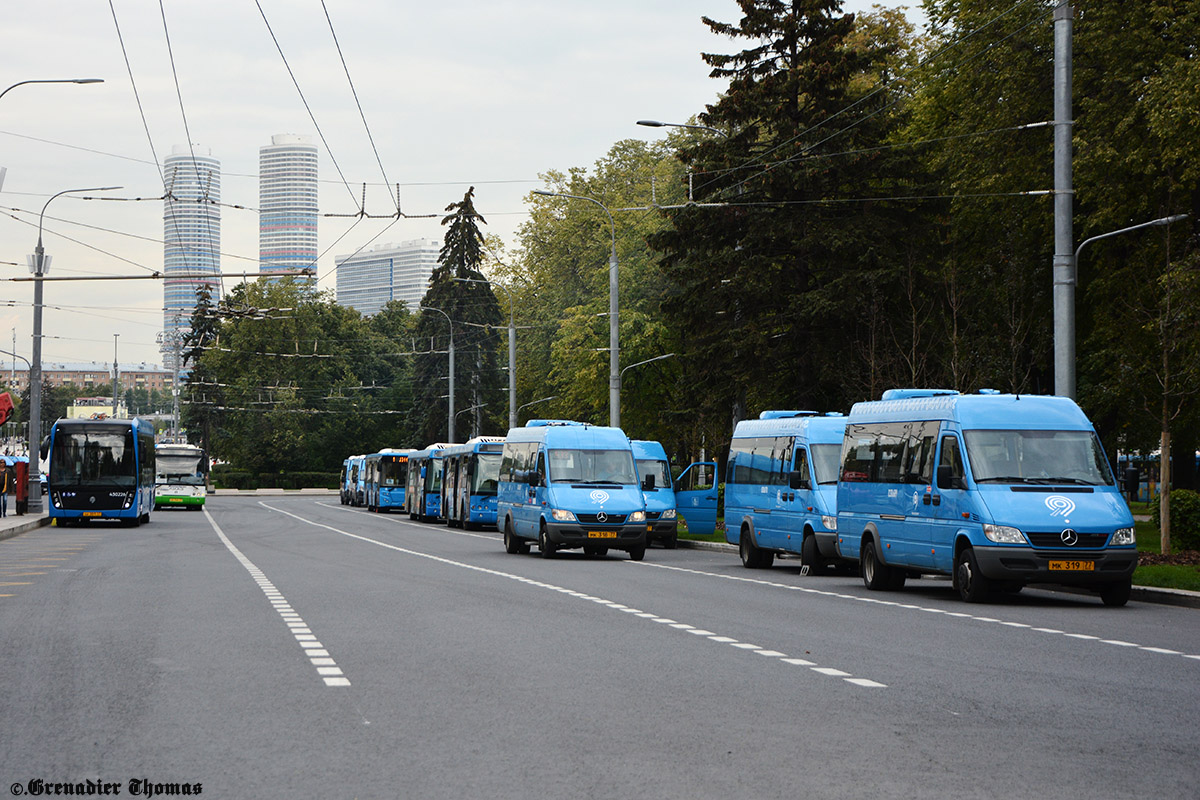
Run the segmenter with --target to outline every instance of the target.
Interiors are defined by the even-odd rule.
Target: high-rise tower
[[[268,274],[282,270],[315,268],[318,255],[317,219],[318,214],[317,149],[308,136],[281,134],[272,136],[272,144],[260,148],[260,273]]]
[[[166,190],[164,212],[164,343],[190,328],[191,316],[196,303],[196,292],[202,286],[208,286],[214,303],[220,298],[220,162],[211,156],[211,148],[178,144],[164,161],[164,179]],[[168,369],[175,369],[175,346],[164,344],[164,358]]]
[[[428,290],[433,271],[437,267],[441,244],[435,240],[420,239],[396,244],[381,244],[353,255],[335,257],[336,271],[336,302],[340,305],[352,307],[365,315],[376,314],[389,301],[396,300],[404,302],[410,311],[415,311]]]

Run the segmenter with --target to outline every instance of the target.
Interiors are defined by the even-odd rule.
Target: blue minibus
[[[408,473],[408,459],[413,450],[386,448],[366,457],[365,502],[367,509],[374,512],[384,512],[404,508]]]
[[[410,453],[408,457],[408,481],[405,502],[406,509],[411,519],[419,519],[423,521],[440,521],[442,510],[443,450],[451,445],[436,443],[422,450]]]
[[[444,450],[443,513],[449,526],[470,529],[496,525],[498,480],[504,437],[481,436],[470,439],[467,443],[451,445]]]
[[[632,440],[631,442],[646,509],[646,529],[648,546],[654,540],[661,541],[668,550],[677,547],[677,507],[669,460],[661,443],[656,441]]]
[[[1071,398],[1004,394],[989,390],[967,396],[950,390],[895,389],[884,393],[882,400],[855,404],[846,423],[838,488],[837,541],[841,556],[860,561],[863,580],[870,589],[900,589],[908,576],[927,574],[949,575],[957,592],[966,602],[983,602],[997,590],[1016,592],[1029,583],[1065,584],[1097,590],[1105,605],[1122,606],[1128,601],[1137,555],[1132,514],[1121,495],[1092,424]]]
[[[505,439],[499,477],[498,514],[506,551],[511,554],[528,552],[532,541],[537,541],[542,558],[550,558],[560,549],[582,548],[587,555],[605,555],[609,549],[626,550],[632,560],[643,560],[646,547],[645,508],[630,441],[621,429],[560,420],[530,420],[525,427],[510,429]]]
[[[742,563],[748,568],[769,568],[777,554],[792,554],[801,556],[801,568],[814,573],[839,559],[836,545],[837,483],[846,418],[840,414],[819,415],[814,411],[771,410],[762,412],[758,419],[744,420],[736,424],[730,446],[724,502],[727,542],[738,545]]]
[[[60,419],[54,423],[42,453],[49,459],[49,473],[47,488],[49,496],[48,516],[60,525],[81,524],[95,520],[114,519],[133,527],[149,520],[155,497],[156,463],[153,424],[137,419]]]

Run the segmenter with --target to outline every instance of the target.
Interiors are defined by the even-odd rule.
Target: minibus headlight
[[[661,513],[660,519],[675,519],[677,515],[677,509],[669,509]]]
[[[560,522],[576,522],[577,520],[575,515],[571,511],[560,509],[553,509],[551,513],[554,520]]]
[[[837,532],[837,516],[827,516],[823,515],[821,518],[822,524],[827,530]]]
[[[1136,540],[1135,533],[1133,528],[1124,528],[1116,530],[1111,541],[1111,545],[1132,545],[1136,544]]]
[[[985,536],[992,542],[1008,544],[1026,544],[1026,539],[1020,530],[1013,527],[984,524],[983,528]]]
[[[634,522],[645,522],[645,512],[640,510],[639,511],[635,511],[630,514],[629,521]]]

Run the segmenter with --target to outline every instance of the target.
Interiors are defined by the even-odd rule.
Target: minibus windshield
[[[1103,450],[1095,434],[1089,431],[998,430],[969,430],[964,432],[969,460],[976,482],[1096,485],[1113,485],[1113,478]]]
[[[637,466],[643,482],[648,474],[654,477],[654,485],[655,489],[671,488],[672,484],[667,463],[659,460],[637,460]]]
[[[841,471],[841,444],[816,444],[810,446],[815,477],[818,484],[836,484]]]
[[[564,482],[573,483],[592,483],[622,485],[636,485],[636,478],[632,453],[628,450],[604,450],[552,449],[547,451],[548,457],[548,477],[552,483]]]

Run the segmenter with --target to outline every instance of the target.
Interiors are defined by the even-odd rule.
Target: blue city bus
[[[49,499],[48,515],[60,525],[71,525],[106,519],[118,520],[121,524],[134,527],[150,520],[150,513],[154,505],[156,466],[153,424],[137,419],[59,419],[54,425],[42,449],[50,464],[47,488]]]
[[[1007,395],[989,390],[967,396],[950,390],[903,389],[885,391],[882,400],[855,404],[846,423],[838,491],[837,548],[843,557],[860,561],[863,580],[869,589],[901,589],[909,576],[932,574],[951,575],[954,588],[966,602],[984,602],[997,590],[1015,592],[1030,583],[1065,584],[1097,590],[1106,606],[1123,606],[1128,600],[1137,559],[1133,518],[1118,489],[1104,451],[1088,418],[1069,397]]]
[[[531,541],[537,541],[542,556],[550,559],[559,549],[582,548],[587,555],[604,555],[612,548],[628,551],[631,560],[643,560],[646,547],[645,508],[629,439],[620,429],[559,420],[531,420],[525,427],[510,429],[505,439],[499,477],[498,513],[506,550],[509,554],[528,553]]]
[[[344,460],[341,475],[340,497],[342,505],[362,506],[361,486],[364,475],[365,455],[353,455]]]
[[[443,514],[449,526],[470,529],[497,525],[497,495],[499,471],[504,441],[504,437],[474,437],[464,444],[450,445],[441,453],[444,461],[443,502]]]
[[[450,445],[438,443],[408,455],[408,480],[405,501],[405,509],[411,518],[426,521],[439,521],[441,517],[441,502],[443,471],[442,451]]]
[[[777,554],[800,554],[802,568],[807,566],[810,572],[820,571],[839,557],[836,546],[836,499],[845,417],[839,414],[820,415],[811,411],[774,410],[761,412],[760,418],[737,423],[731,440],[724,499],[727,542],[738,545],[741,559],[746,568],[769,568]]]
[[[375,512],[386,512],[391,510],[404,508],[407,487],[409,455],[415,451],[408,449],[387,448],[365,457],[365,500],[368,510]]]
[[[646,528],[648,545],[654,540],[660,540],[667,549],[674,549],[677,545],[677,507],[669,460],[661,443],[647,440],[630,440],[646,509]]]

